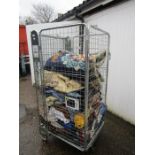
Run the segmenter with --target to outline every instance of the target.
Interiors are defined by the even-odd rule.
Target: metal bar
[[[38,33],[36,31],[32,31],[31,34],[31,41],[32,39],[31,43],[33,55],[33,63],[34,67],[35,79],[35,85],[36,89],[37,101],[36,99],[37,105],[37,109],[39,113],[39,109],[40,103],[39,104],[40,97],[39,99],[40,93],[39,95],[40,91],[39,84],[40,71],[39,68],[40,70],[39,64],[41,61],[41,57],[39,53],[40,52],[39,50],[39,46]],[[39,127],[40,125],[40,120],[38,123]],[[39,114],[38,112],[38,116],[39,118]]]
[[[46,102],[44,94],[44,88],[42,86],[44,86],[44,67],[43,60],[42,45],[41,36],[41,32],[39,32],[39,53],[40,67],[40,73],[41,85],[41,89],[42,97],[44,112],[44,116],[47,122],[47,111]],[[49,135],[48,131],[48,127],[46,130],[46,137],[47,139]]]
[[[58,37],[49,35],[41,34],[41,37],[44,37],[56,39],[66,39],[66,37]]]
[[[89,37],[96,36],[103,36],[103,32],[102,34],[89,34]],[[71,37],[73,38],[86,37],[86,35],[78,35],[76,36]]]
[[[63,28],[73,27],[83,25],[87,26],[86,25],[85,23],[77,23],[79,24],[67,25],[61,26],[49,28],[44,29],[43,28],[40,32],[41,35],[41,32],[47,30],[51,30]]]
[[[91,25],[91,27],[103,33],[108,35],[109,37],[109,33],[99,28],[95,25]]]
[[[83,54],[83,50],[84,46],[83,48],[84,43],[83,45],[84,39],[84,25],[80,25],[82,26],[79,26],[79,37],[80,35],[79,40],[79,48],[80,46],[79,53],[82,54]]]
[[[85,152],[86,151],[91,147],[92,147],[92,146],[96,139],[102,129],[104,125],[104,120],[98,129],[97,129],[93,137],[87,146],[87,148],[85,148]]]
[[[85,147],[87,147],[87,138],[88,122],[88,99],[89,83],[89,31],[88,27],[85,27],[85,35],[86,33],[85,40],[85,48],[84,52],[85,54],[85,66],[86,64],[85,73]]]
[[[106,74],[106,80],[105,93],[105,104],[108,104],[106,103],[107,99],[107,93],[108,83],[108,79],[109,65],[109,61],[110,47],[110,34],[108,34],[108,48],[106,54],[106,67],[107,65]]]
[[[69,142],[69,141],[65,139],[60,136],[58,136],[58,135],[51,132],[50,131],[51,135],[52,135],[63,141],[76,148],[81,151],[85,151],[86,150],[82,147],[74,144],[75,143]]]

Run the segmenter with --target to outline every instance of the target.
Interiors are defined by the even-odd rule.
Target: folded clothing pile
[[[50,57],[45,64],[44,69],[44,92],[46,99],[46,103],[48,111],[47,121],[54,127],[59,129],[59,132],[66,130],[68,134],[73,133],[76,138],[82,142],[82,131],[84,130],[85,122],[84,110],[85,108],[85,91],[84,87],[85,73],[85,67],[86,65],[85,56],[81,54],[73,54],[69,52],[65,51],[59,51]],[[92,137],[95,131],[99,125],[104,116],[106,110],[106,106],[101,101],[100,84],[100,80],[99,75],[96,71],[99,65],[103,64],[105,56],[105,51],[100,54],[92,55],[89,58],[89,71],[90,75],[94,75],[94,78],[89,79],[89,90],[88,95],[92,97],[90,97],[88,102],[89,110],[88,108],[89,113],[88,122],[88,129],[90,137]]]

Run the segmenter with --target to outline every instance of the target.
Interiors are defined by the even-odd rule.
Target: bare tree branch
[[[52,18],[54,13],[54,9],[50,6],[47,4],[40,4],[42,3],[34,5],[33,4],[33,9],[32,13],[37,20],[41,23],[48,23],[52,21]]]

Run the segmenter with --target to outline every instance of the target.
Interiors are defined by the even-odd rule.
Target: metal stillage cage
[[[33,57],[37,94],[39,115],[40,121],[40,134],[45,141],[51,134],[71,145],[82,151],[88,150],[92,145],[103,126],[105,114],[107,108],[106,103],[107,86],[109,53],[109,43],[110,37],[108,33],[100,29],[96,26],[89,26],[83,23],[70,25],[55,27],[41,30],[38,36],[34,30],[31,34]]]

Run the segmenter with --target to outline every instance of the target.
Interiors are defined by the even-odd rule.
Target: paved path
[[[39,136],[38,125],[38,119],[36,107],[36,101],[35,90],[31,85],[31,81],[30,76],[27,77],[20,80],[20,103],[24,105],[26,108],[26,116],[24,120],[20,124],[19,134],[20,136],[19,140],[20,144],[19,146],[20,150],[20,155],[134,155],[135,153],[135,127],[112,114],[108,112],[106,116],[105,123],[105,124],[99,136],[92,149],[91,149],[87,152],[82,153],[74,148],[63,142],[55,138],[51,138],[48,144],[43,143],[40,138]]]

